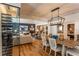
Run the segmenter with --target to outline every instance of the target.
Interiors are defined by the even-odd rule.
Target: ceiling
[[[68,15],[70,14],[79,12],[79,3],[22,3],[21,5],[21,9],[20,14],[21,12],[21,18],[25,18],[34,19],[46,18],[47,19],[51,18],[51,14],[53,14],[55,16],[57,16],[57,11],[56,11],[52,13],[51,12],[51,10],[57,7],[60,7],[60,14],[61,16]]]

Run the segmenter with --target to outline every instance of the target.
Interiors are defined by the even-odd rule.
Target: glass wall
[[[20,13],[20,8],[18,7],[13,6],[6,4],[0,4],[0,12],[1,16],[0,14],[1,20],[0,18],[1,22],[3,21],[2,18],[1,14],[2,16],[2,14],[7,15],[11,15],[9,16],[5,16],[7,17],[5,18],[7,23],[8,19],[8,17],[9,17],[11,21],[12,25],[12,48],[11,46],[12,50],[12,54],[10,55],[14,56],[12,55],[16,56],[20,55],[19,50],[20,47],[18,45],[20,44],[20,40],[19,27],[20,20],[20,16],[19,13],[20,15],[19,11]],[[1,39],[2,41],[2,46],[3,48],[3,38]],[[5,54],[6,56],[10,54]],[[2,54],[0,54],[1,56],[3,53],[2,51]],[[10,23],[8,22],[8,23],[6,25]],[[2,25],[1,28],[3,28]],[[0,33],[1,35],[2,33],[3,32]],[[15,47],[18,46],[17,48]],[[6,49],[5,52],[7,51]],[[0,23],[2,24],[4,23]],[[7,28],[8,28],[8,27],[7,26]],[[3,30],[2,29],[2,31],[3,31]],[[8,48],[7,47],[7,49],[8,49]],[[3,50],[4,49],[2,49],[2,50]]]

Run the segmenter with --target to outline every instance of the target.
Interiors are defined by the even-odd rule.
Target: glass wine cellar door
[[[1,56],[19,56],[21,54],[19,53],[19,46],[18,45],[20,44],[20,38],[19,37],[20,37],[20,34],[19,34],[19,21],[20,21],[20,18],[19,18],[19,11],[17,11],[17,13],[14,12],[16,10],[14,8],[16,8],[18,10],[20,9],[13,6],[5,5],[6,7],[8,7],[9,10],[8,10],[8,13],[0,12],[0,54]],[[16,46],[18,46],[17,49]],[[12,11],[11,8],[12,8]],[[10,10],[10,12],[9,11]],[[5,9],[6,10],[6,9]],[[13,12],[13,13],[12,13]],[[18,50],[17,50],[18,49]]]

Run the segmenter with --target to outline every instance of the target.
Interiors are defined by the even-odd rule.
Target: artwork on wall
[[[68,38],[72,40],[73,38],[74,40],[74,36],[75,26],[74,24],[68,24],[67,27],[67,36],[70,37]]]
[[[72,34],[70,33],[74,34],[74,24],[68,24],[67,29],[68,29],[68,33],[69,33]]]
[[[30,31],[34,31],[35,30],[33,25],[30,25],[30,29],[29,27]]]
[[[35,31],[35,25],[34,24],[30,24],[29,27],[29,31],[31,35],[34,35]]]

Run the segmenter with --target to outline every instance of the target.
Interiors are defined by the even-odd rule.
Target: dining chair
[[[58,46],[57,47],[56,40],[57,39],[50,38],[49,41],[50,46],[50,50],[49,54],[50,56],[52,49],[55,53],[55,57],[57,52],[61,52],[62,50],[62,48]]]
[[[75,56],[79,56],[79,44],[73,48],[68,48],[66,51],[66,56],[70,55]],[[78,41],[77,40],[77,42],[78,42]]]
[[[75,48],[70,48],[72,49],[67,49],[66,52],[66,56],[70,55],[71,56],[79,56],[79,49]]]
[[[46,53],[47,48],[49,45],[49,44],[46,39],[46,36],[45,35],[41,35],[43,47],[42,45],[42,49],[43,48],[45,47],[45,51]]]

